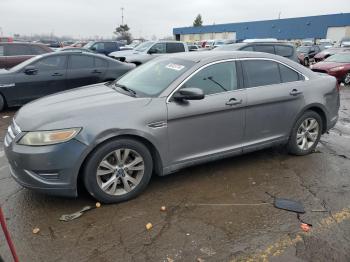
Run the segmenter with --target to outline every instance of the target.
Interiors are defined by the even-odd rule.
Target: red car
[[[3,68],[7,69],[12,67],[34,56],[47,53],[53,50],[47,46],[42,44],[30,43],[18,43],[12,42],[10,43],[0,43],[0,69]]]
[[[350,48],[341,48],[337,47],[339,48],[330,48],[326,49],[315,55],[314,60],[315,58],[315,62],[319,62],[322,61],[327,58],[335,54],[340,53],[347,51],[350,51]]]
[[[310,67],[313,71],[322,73],[326,73],[337,78],[338,82],[342,82],[346,85],[350,85],[350,52],[344,52],[342,53],[334,54],[323,61],[315,64]]]

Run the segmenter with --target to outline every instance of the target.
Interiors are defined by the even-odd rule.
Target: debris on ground
[[[305,213],[304,207],[301,202],[289,199],[279,198],[276,197],[268,192],[264,192],[268,195],[274,200],[273,204],[276,208],[285,210],[298,213],[298,214],[302,214]]]
[[[201,258],[197,258],[197,262],[204,262],[205,260]]]
[[[162,211],[166,211],[166,206],[161,206],[160,210]]]
[[[4,119],[9,118],[11,116],[5,115],[1,117]]]
[[[40,232],[40,228],[34,228],[32,231],[33,234],[38,234]]]
[[[329,212],[327,210],[323,209],[315,209],[311,210],[311,212]]]
[[[146,226],[147,231],[148,230],[152,229],[153,225],[151,223],[147,223]]]
[[[78,218],[83,215],[83,213],[92,209],[94,208],[91,206],[86,206],[81,209],[81,210],[71,214],[67,214],[63,215],[59,218],[60,221],[64,221],[66,222],[71,221]]]
[[[305,223],[301,223],[300,228],[301,226],[301,229],[305,232],[309,232],[311,228],[310,224]]]
[[[274,201],[274,207],[281,209],[298,213],[305,213],[304,207],[303,206],[301,202],[293,200],[280,198],[275,198]]]
[[[174,262],[174,260],[168,257],[167,256],[167,261],[170,262]]]
[[[101,207],[101,203],[100,202],[96,202],[96,208],[97,208]]]

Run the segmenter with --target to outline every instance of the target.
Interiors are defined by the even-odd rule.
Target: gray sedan
[[[5,140],[5,152],[10,164],[13,178],[25,187],[52,194],[68,196],[77,196],[77,181],[82,181],[90,194],[100,201],[107,203],[123,201],[133,198],[146,188],[152,174],[166,175],[188,166],[245,153],[280,144],[286,145],[291,154],[306,155],[314,150],[322,134],[334,126],[338,118],[339,100],[339,87],[335,78],[315,73],[292,61],[276,55],[254,52],[194,52],[176,54],[155,59],[131,71],[116,81],[108,84],[99,84],[50,96],[36,101],[21,108],[8,130]]]

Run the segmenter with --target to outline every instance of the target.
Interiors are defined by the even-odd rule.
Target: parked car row
[[[113,52],[109,54],[109,56],[118,60],[122,62],[132,63],[136,65],[139,65],[149,61],[159,56],[166,54],[176,53],[183,52],[188,52],[189,50],[187,44],[183,42],[177,41],[149,41],[142,43],[132,50],[118,51]]]

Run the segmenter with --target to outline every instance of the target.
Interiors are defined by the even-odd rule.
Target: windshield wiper
[[[119,88],[124,90],[125,91],[126,91],[133,96],[136,97],[136,91],[133,90],[129,88],[124,85],[123,85],[116,83],[113,85]]]

